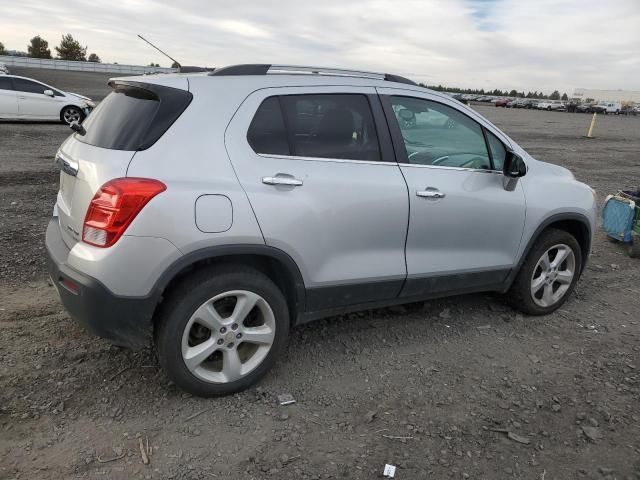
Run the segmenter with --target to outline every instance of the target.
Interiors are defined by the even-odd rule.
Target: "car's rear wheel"
[[[576,239],[569,233],[563,230],[549,229],[540,236],[527,256],[515,280],[508,293],[508,300],[513,307],[531,315],[541,315],[553,312],[565,302],[574,289],[581,273],[582,259],[582,252]]]
[[[84,120],[85,116],[83,111],[79,107],[73,106],[66,106],[61,112],[61,121],[67,124],[70,124],[75,122],[80,123]]]
[[[269,370],[286,343],[289,327],[289,315],[286,301],[280,290],[268,277],[251,268],[223,266],[205,270],[197,273],[171,292],[160,313],[155,334],[156,349],[160,363],[171,380],[181,388],[192,394],[202,396],[217,396],[231,394],[245,389],[256,382]]]

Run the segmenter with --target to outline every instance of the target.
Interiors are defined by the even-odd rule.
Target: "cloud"
[[[225,1],[183,0],[178,4],[168,0],[81,1],[23,0],[3,6],[0,21],[0,39],[7,48],[25,50],[30,37],[39,34],[50,41],[50,48],[57,44],[62,34],[69,32],[107,62],[146,64],[152,61],[168,66],[168,61],[135,36],[139,32],[185,64],[215,66],[242,63],[277,63],[310,64],[392,72],[426,83],[440,83],[452,86],[550,91],[554,89],[570,92],[576,87],[637,89],[640,76],[640,33],[640,2],[633,0],[606,2],[591,0],[403,0],[323,0],[319,2],[272,0],[233,2]]]

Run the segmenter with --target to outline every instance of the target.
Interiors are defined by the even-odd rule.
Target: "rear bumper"
[[[85,275],[70,267],[66,263],[70,250],[63,241],[57,217],[52,217],[47,227],[46,238],[47,263],[49,274],[65,308],[71,317],[96,335],[106,339],[114,344],[138,349],[150,343],[152,331],[152,317],[157,301],[155,296],[143,297],[125,297],[116,295],[95,278]]]

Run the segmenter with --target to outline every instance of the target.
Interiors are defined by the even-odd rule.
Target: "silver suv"
[[[95,333],[125,347],[146,346],[152,338],[161,364],[174,383],[198,396],[223,395],[245,389],[266,373],[282,350],[291,327],[325,316],[478,291],[502,292],[515,307],[534,316],[556,310],[573,291],[590,253],[596,208],[595,193],[564,168],[538,161],[474,110],[445,95],[423,88],[399,76],[343,70],[269,65],[237,65],[205,73],[129,77],[109,81],[113,90],[59,150],[60,188],[46,237],[50,274],[68,313]]]

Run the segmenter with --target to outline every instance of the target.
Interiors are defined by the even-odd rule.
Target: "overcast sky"
[[[240,63],[282,63],[357,68],[401,74],[420,82],[465,87],[572,92],[575,87],[640,90],[640,0],[266,0],[260,1],[172,0],[0,0],[0,40],[7,49],[26,50],[30,38],[38,34],[48,40],[53,54],[62,34],[70,33],[105,62],[140,64],[155,62],[168,67],[170,62],[136,37],[139,32],[175,57],[184,65],[217,66]]]

